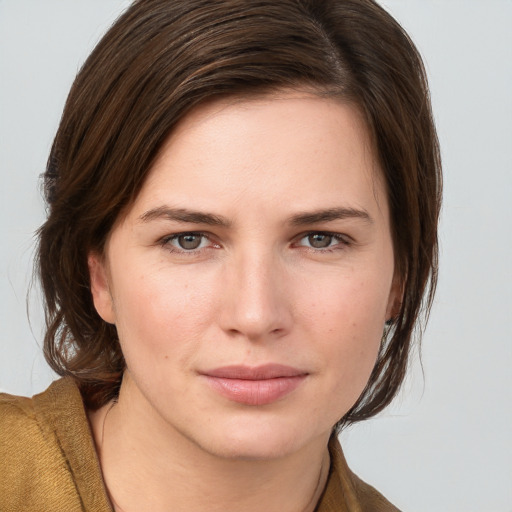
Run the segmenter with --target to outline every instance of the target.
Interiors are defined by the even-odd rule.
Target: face
[[[361,393],[375,363],[385,321],[391,316],[398,298],[387,199],[363,123],[355,108],[334,99],[326,99],[305,93],[285,93],[256,99],[223,100],[199,107],[185,118],[167,141],[134,204],[112,230],[102,258],[90,254],[91,287],[96,308],[103,319],[116,325],[127,368],[123,385],[148,422],[154,421],[206,452],[223,457],[278,457],[316,443],[326,443],[334,424],[349,410]]]

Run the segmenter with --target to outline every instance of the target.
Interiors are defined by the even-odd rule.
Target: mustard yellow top
[[[91,432],[79,390],[72,379],[64,378],[54,382],[47,390],[31,399],[4,394],[0,394],[0,512],[6,512],[79,512],[113,512],[106,492]],[[349,470],[338,441],[333,437],[330,443],[331,467],[326,487],[317,508],[317,512],[394,512],[399,511],[372,487],[362,481]]]

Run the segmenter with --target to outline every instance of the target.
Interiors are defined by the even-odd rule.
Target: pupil
[[[332,236],[324,234],[312,234],[314,235],[309,235],[309,241],[312,247],[317,248],[324,248],[329,246],[332,240]]]
[[[181,235],[178,239],[179,245],[184,249],[190,250],[195,249],[200,245],[201,241],[201,237],[197,235],[189,234],[187,235]]]

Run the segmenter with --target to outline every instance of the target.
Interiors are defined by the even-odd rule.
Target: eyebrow
[[[142,222],[148,222],[159,219],[196,224],[203,224],[215,226],[226,227],[226,228],[231,226],[231,221],[230,221],[224,217],[218,215],[181,208],[172,208],[165,205],[149,210],[142,214],[139,218]]]
[[[139,218],[144,223],[160,219],[196,224],[203,224],[228,228],[232,225],[231,221],[224,217],[219,215],[192,210],[184,208],[173,208],[166,206],[161,206],[149,210],[142,214]],[[346,219],[360,219],[368,223],[373,223],[373,220],[366,210],[344,207],[337,207],[307,212],[299,213],[292,216],[287,222],[294,226],[300,226]]]
[[[360,219],[368,223],[372,224],[373,220],[366,210],[346,207],[337,207],[335,208],[331,208],[318,210],[311,212],[300,213],[293,215],[289,221],[291,225],[298,226],[313,224],[324,222],[329,222],[337,220],[352,219]]]

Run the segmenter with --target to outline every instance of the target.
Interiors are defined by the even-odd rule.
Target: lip
[[[266,405],[278,401],[296,389],[307,377],[308,373],[302,370],[285,365],[275,364],[268,364],[254,367],[238,365],[221,367],[201,373],[212,389],[231,401],[251,406]]]

